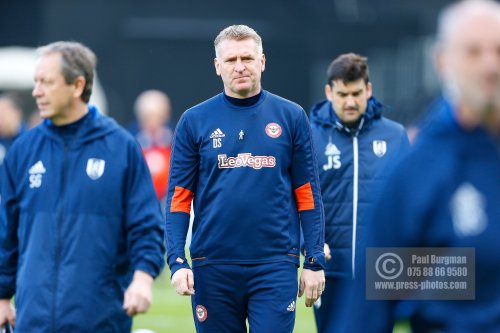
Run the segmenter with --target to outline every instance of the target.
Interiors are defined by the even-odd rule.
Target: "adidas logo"
[[[217,128],[210,136],[210,138],[220,138],[225,137],[225,134],[219,129],[221,128]]]
[[[42,161],[39,161],[33,165],[29,170],[29,174],[42,174],[46,172],[46,169],[45,169],[43,164]]]
[[[296,305],[295,301],[293,301],[288,305],[287,310],[287,311],[291,312],[295,311],[296,307]]]
[[[339,149],[332,143],[329,143],[326,147],[325,151],[325,155],[327,156],[334,155],[340,155],[341,153]]]

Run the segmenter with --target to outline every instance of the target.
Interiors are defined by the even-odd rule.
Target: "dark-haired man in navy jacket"
[[[325,87],[326,100],[315,105],[310,112],[311,124],[319,171],[321,189],[325,210],[325,254],[332,257],[327,262],[325,270],[326,280],[325,292],[315,304],[314,309],[318,332],[337,332],[340,321],[339,310],[343,308],[341,293],[346,289],[346,283],[356,276],[355,268],[359,251],[363,251],[361,245],[365,237],[367,223],[377,195],[376,188],[386,179],[391,165],[399,158],[409,145],[405,129],[401,125],[382,116],[383,106],[372,95],[372,87],[369,77],[367,58],[352,53],[340,55],[332,61],[327,71],[327,83]]]

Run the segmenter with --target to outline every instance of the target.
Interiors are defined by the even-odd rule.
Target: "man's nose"
[[[352,107],[356,106],[356,102],[354,98],[354,97],[349,95],[349,96],[346,97],[346,106],[351,107]]]
[[[41,95],[41,89],[39,84],[37,83],[36,82],[32,91],[32,96],[36,98],[37,97]]]
[[[240,72],[244,71],[245,69],[245,67],[242,61],[240,60],[242,59],[238,59],[236,62],[235,67],[235,71]]]

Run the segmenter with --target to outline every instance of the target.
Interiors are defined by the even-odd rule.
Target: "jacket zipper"
[[[56,318],[57,296],[59,277],[60,264],[61,240],[60,230],[63,222],[64,216],[64,196],[66,187],[67,165],[67,159],[68,147],[66,143],[64,143],[63,165],[63,169],[61,183],[61,189],[59,201],[59,213],[56,228],[56,239],[55,262],[55,278],[53,298],[52,315],[52,327],[51,332],[57,332],[56,325]]]
[[[353,180],[353,219],[352,242],[352,278],[355,279],[355,268],[356,246],[356,241],[357,219],[358,193],[358,172],[359,172],[358,168],[359,164],[358,147],[358,139],[357,134],[353,136],[353,161],[354,165]]]

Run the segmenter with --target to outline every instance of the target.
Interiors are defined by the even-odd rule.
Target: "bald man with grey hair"
[[[136,99],[134,109],[138,126],[138,131],[135,136],[141,147],[153,180],[153,183],[157,197],[160,201],[163,207],[165,201],[163,200],[166,193],[168,182],[171,148],[174,127],[171,121],[171,115],[172,109],[169,96],[165,93],[159,90],[151,89],[142,92]]]
[[[486,0],[469,0],[456,3],[443,11],[439,18],[436,47],[436,66],[442,80],[444,93],[454,104],[458,105],[457,111],[465,125],[473,125],[478,121],[490,126],[498,127],[498,116],[500,105],[500,4],[494,1]]]
[[[425,276],[423,280],[404,272],[410,287],[402,292],[376,290],[377,283],[388,281],[374,274],[377,256],[367,256],[361,267],[366,267],[365,277],[346,301],[355,303],[348,307],[346,332],[382,333],[392,331],[397,307],[401,300],[419,300],[406,305],[412,332],[417,333],[443,332],[450,333],[463,333],[468,332],[495,333],[500,332],[500,255],[498,249],[498,237],[500,230],[500,3],[489,0],[467,0],[454,3],[444,9],[439,18],[435,58],[437,70],[442,82],[443,96],[432,111],[432,119],[417,138],[411,153],[396,167],[384,188],[371,224],[372,228],[368,232],[367,248],[419,248],[429,254],[432,248],[440,248],[449,257],[465,253],[467,264],[451,265],[417,265],[422,272],[444,272],[444,276]],[[413,262],[401,262],[406,270]],[[452,274],[452,270],[461,270],[461,275]],[[385,269],[397,269],[390,263]],[[393,282],[403,282],[398,277]]]
[[[161,91],[152,89],[143,92],[137,97],[134,106],[134,110],[140,129],[152,133],[156,132],[158,129],[163,127],[168,124],[171,118],[171,102],[169,97]]]

